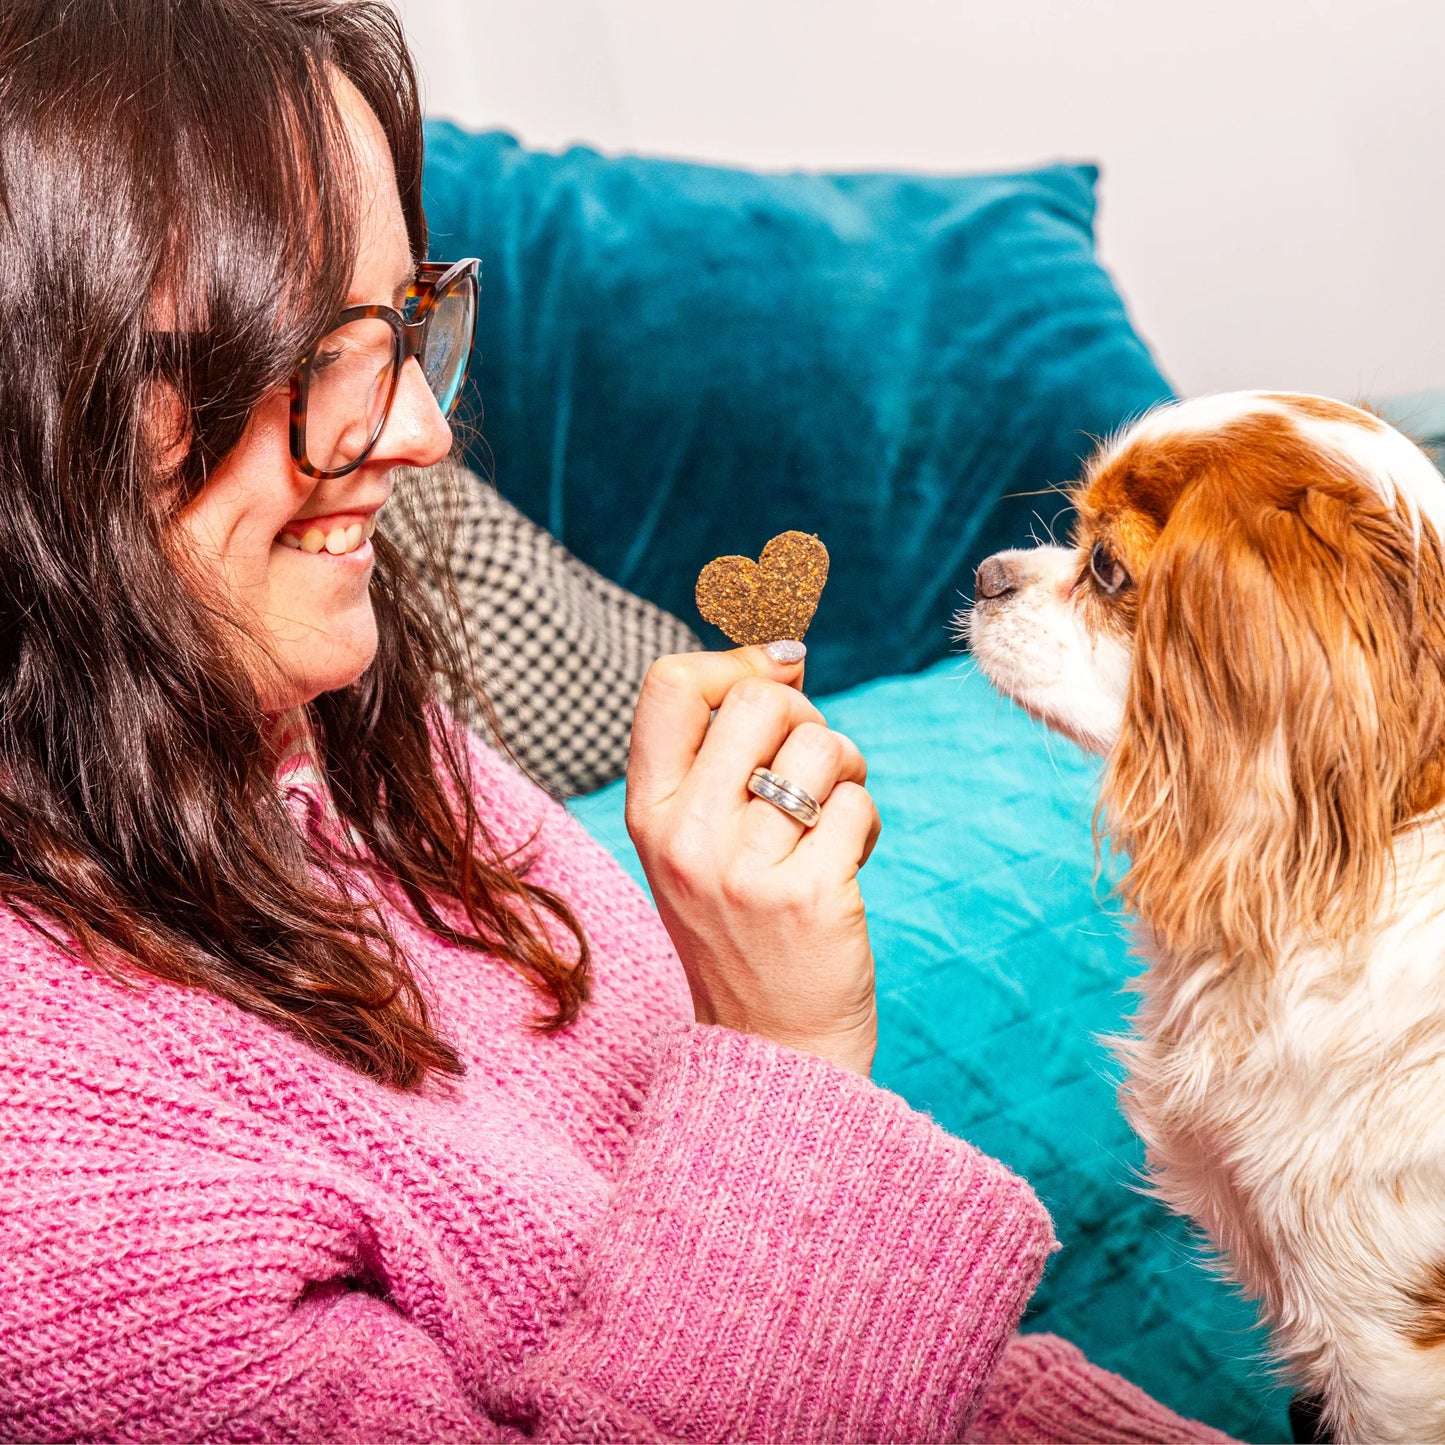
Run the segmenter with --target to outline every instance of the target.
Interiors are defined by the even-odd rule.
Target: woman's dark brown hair
[[[0,7],[0,897],[47,934],[57,924],[89,959],[119,978],[142,973],[220,995],[386,1083],[405,1088],[463,1069],[456,1050],[438,1034],[404,956],[375,915],[345,896],[351,859],[298,829],[278,795],[270,721],[238,656],[237,620],[190,589],[166,555],[176,516],[238,441],[256,404],[282,385],[343,304],[355,265],[357,188],[330,77],[342,72],[373,107],[389,140],[414,256],[427,253],[421,198],[422,131],[414,72],[395,16],[377,0],[5,0]],[[562,899],[527,881],[524,863],[502,856],[477,814],[464,739],[437,700],[471,694],[468,667],[407,566],[379,530],[371,591],[380,639],[376,661],[356,683],[313,701],[308,717],[334,802],[363,844],[360,864],[439,935],[506,959],[551,1000],[542,1028],[569,1023],[587,996],[587,946]]]

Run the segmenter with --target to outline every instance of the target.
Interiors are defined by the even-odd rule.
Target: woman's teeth
[[[299,535],[283,531],[277,538],[280,544],[289,548],[315,554],[323,550],[332,555],[341,555],[354,551],[376,531],[376,521],[373,515],[364,523],[356,522],[346,527],[335,527],[328,532],[318,527],[311,527]]]

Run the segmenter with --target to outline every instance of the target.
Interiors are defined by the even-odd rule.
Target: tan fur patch
[[[1317,421],[1360,425],[1369,430],[1382,431],[1386,424],[1367,408],[1353,406],[1323,397],[1290,393],[1262,393],[1264,397],[1287,407],[1298,414]]]
[[[1435,1348],[1445,1343],[1445,1263],[1437,1263],[1430,1270],[1420,1286],[1407,1292],[1407,1297],[1419,1313],[1405,1333],[1412,1343],[1423,1349]]]

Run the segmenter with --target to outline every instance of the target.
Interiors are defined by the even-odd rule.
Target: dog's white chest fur
[[[1263,1300],[1279,1343],[1310,1385],[1343,1405],[1345,1438],[1445,1440],[1445,1297],[1429,1299],[1429,1281],[1445,1276],[1445,827],[1438,819],[1401,836],[1395,884],[1379,930],[1352,951],[1298,949],[1267,979],[1240,967],[1223,974],[1198,966],[1185,975],[1156,955],[1142,981],[1136,1035],[1120,1044],[1129,1069],[1124,1107],[1149,1148],[1152,1181],[1161,1199],[1200,1222],[1251,1295]]]

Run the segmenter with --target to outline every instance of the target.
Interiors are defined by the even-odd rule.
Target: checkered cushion
[[[397,492],[382,518],[387,535],[412,563],[435,600],[441,597],[422,537],[444,549],[462,604],[462,617],[450,619],[470,648],[476,679],[495,710],[496,733],[470,704],[466,709],[471,725],[499,740],[533,778],[560,798],[589,792],[620,776],[625,769],[633,710],[643,676],[656,656],[697,649],[703,644],[682,621],[611,582],[573,557],[561,544],[503,499],[490,484],[466,468],[446,462],[425,472],[399,472]]]

